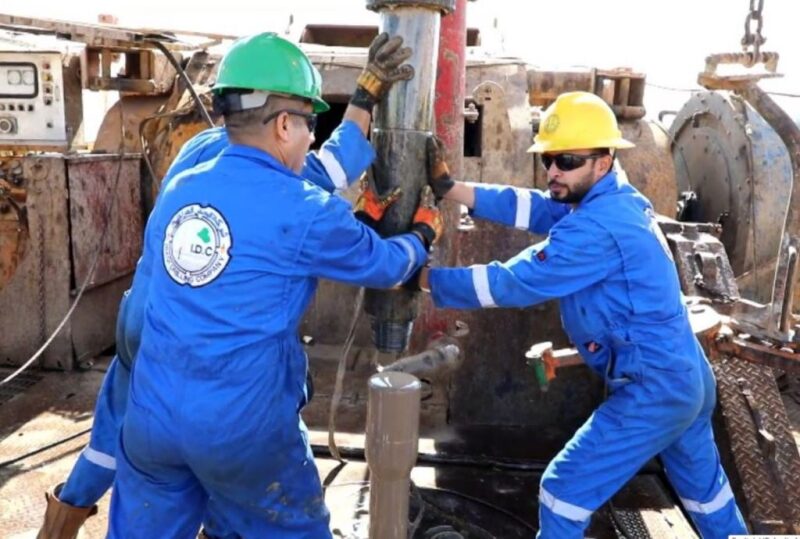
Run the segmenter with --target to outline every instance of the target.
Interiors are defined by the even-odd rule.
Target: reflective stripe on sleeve
[[[527,230],[530,226],[531,208],[531,195],[529,191],[524,189],[513,189],[516,195],[517,205],[514,228]]]
[[[472,271],[473,285],[475,289],[477,297],[482,307],[495,307],[496,305],[491,293],[489,284],[487,266],[483,265],[473,267]]]
[[[348,186],[346,173],[334,154],[323,147],[318,153],[318,157],[337,190],[345,190]]]
[[[116,459],[112,456],[94,449],[87,445],[83,451],[83,455],[86,460],[103,468],[111,470],[116,470]]]

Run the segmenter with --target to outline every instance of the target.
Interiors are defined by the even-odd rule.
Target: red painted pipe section
[[[453,178],[463,178],[464,119],[463,115],[465,94],[466,64],[466,18],[467,0],[456,0],[455,10],[441,19],[438,64],[435,92],[435,132],[443,141],[447,150],[447,159]],[[446,232],[438,247],[437,262],[443,265],[451,265],[455,263],[457,250],[456,233],[458,222],[458,209],[453,203],[445,202]]]

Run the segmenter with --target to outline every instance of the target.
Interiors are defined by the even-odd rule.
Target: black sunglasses
[[[567,153],[563,153],[555,155],[542,154],[541,159],[545,170],[549,170],[552,164],[555,163],[558,169],[565,172],[577,169],[581,167],[590,159],[610,155],[606,153],[594,153],[586,155],[582,155]]]
[[[317,123],[318,116],[314,113],[310,113],[292,109],[281,109],[270,114],[263,119],[263,124],[265,125],[282,113],[286,113],[290,115],[300,116],[304,118],[308,129],[310,133],[314,133]]]

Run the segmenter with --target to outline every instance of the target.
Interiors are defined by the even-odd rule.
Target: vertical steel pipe
[[[369,539],[407,539],[410,479],[410,472],[417,460],[421,383],[417,378],[410,374],[399,372],[387,372],[374,375],[369,380],[366,442],[365,453],[370,473],[370,516]]]
[[[378,194],[385,194],[396,187],[401,187],[404,196],[387,211],[378,230],[385,237],[408,231],[418,203],[419,195],[427,180],[426,142],[433,129],[434,120],[433,116],[441,15],[452,10],[455,0],[369,0],[366,7],[381,14],[380,31],[403,37],[405,45],[412,47],[414,53],[408,62],[414,67],[415,73],[413,80],[396,83],[376,111],[371,140],[378,154],[373,167],[373,177]],[[406,349],[418,308],[417,294],[402,290],[389,291],[367,290],[365,297],[365,310],[370,317],[374,343],[381,352],[401,352]]]

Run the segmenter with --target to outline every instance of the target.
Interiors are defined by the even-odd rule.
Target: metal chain
[[[762,36],[763,20],[763,13],[764,0],[750,0],[750,9],[745,20],[745,33],[741,41],[744,52],[753,54],[755,60],[759,59],[760,54],[760,47],[765,43],[766,39]],[[752,31],[755,24],[755,32]]]

